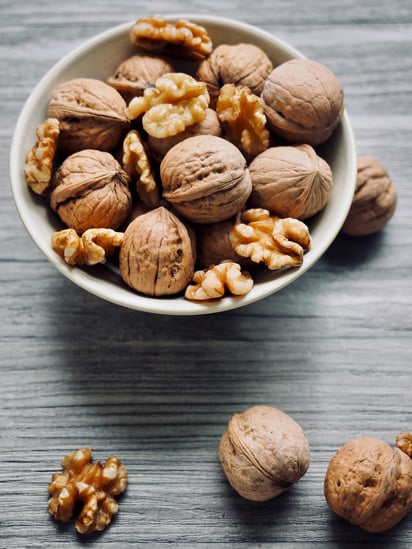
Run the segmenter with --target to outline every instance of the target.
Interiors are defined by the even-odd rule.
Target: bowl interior
[[[299,277],[317,261],[333,241],[343,224],[352,201],[356,177],[356,152],[352,129],[346,111],[341,123],[330,140],[317,151],[332,167],[334,182],[332,195],[325,208],[308,222],[313,242],[312,249],[305,254],[303,263],[299,268],[281,272],[264,271],[255,281],[255,287],[244,297],[226,297],[215,302],[201,303],[190,302],[182,297],[152,298],[138,294],[123,283],[118,272],[110,263],[89,268],[69,267],[52,249],[50,243],[51,233],[62,228],[59,218],[45,205],[44,200],[32,194],[25,181],[23,170],[25,155],[34,144],[36,127],[45,119],[51,90],[58,83],[78,77],[88,77],[106,80],[121,62],[136,51],[129,41],[130,22],[106,31],[91,39],[58,62],[42,79],[35,88],[24,105],[16,125],[11,148],[10,161],[10,174],[12,190],[17,209],[26,229],[36,244],[54,266],[71,281],[91,293],[110,302],[132,309],[160,314],[179,315],[194,315],[214,313],[232,309],[252,303],[281,289]],[[196,22],[206,27],[214,44],[247,42],[256,44],[268,54],[275,66],[291,58],[304,57],[301,53],[282,41],[264,31],[241,22],[209,16],[185,15],[165,15],[170,21],[183,17]]]

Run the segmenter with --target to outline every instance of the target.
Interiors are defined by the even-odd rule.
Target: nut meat
[[[224,261],[216,265],[211,265],[208,269],[196,271],[191,284],[187,286],[185,293],[186,299],[198,301],[220,298],[224,296],[226,290],[233,295],[246,295],[253,287],[253,280],[249,273],[242,271],[240,265],[231,261]]]
[[[299,480],[306,472],[309,466],[310,458],[310,448],[305,435],[299,424],[281,410],[268,406],[259,405],[248,409],[242,413],[235,413],[231,418],[220,442],[219,455],[223,470],[231,486],[243,497],[255,501],[264,501],[279,495]]]
[[[82,508],[75,524],[76,530],[80,533],[90,533],[103,530],[111,521],[113,516],[118,512],[118,503],[114,498],[125,491],[127,484],[127,470],[119,459],[115,456],[109,457],[103,466],[100,462],[91,463],[92,454],[90,448],[83,448],[66,455],[62,462],[63,472],[52,474],[52,480],[48,487],[48,491],[51,496],[48,504],[50,513],[59,521],[68,522],[72,519],[77,504],[81,502]]]

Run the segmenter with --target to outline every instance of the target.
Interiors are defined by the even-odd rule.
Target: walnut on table
[[[210,37],[207,31],[204,27],[186,19],[179,19],[174,22],[170,22],[160,15],[156,15],[148,17],[141,17],[133,24],[130,30],[130,40],[132,44],[147,51],[165,54],[175,57],[195,60],[202,59],[208,55],[213,49],[213,45]]]
[[[296,267],[302,265],[304,253],[311,245],[311,238],[308,227],[301,221],[293,218],[281,218],[271,215],[269,211],[262,208],[244,210],[240,215],[240,219],[233,227],[230,232],[230,238],[234,251],[241,256],[249,258],[256,263],[263,263],[271,270],[276,270],[288,267]]]
[[[60,126],[59,121],[55,118],[47,118],[45,121],[39,124],[36,130],[37,141],[27,154],[25,160],[24,172],[26,181],[29,187],[37,194],[43,196],[47,195],[50,189],[53,172],[53,164],[57,148],[58,139],[60,132]]]
[[[227,290],[230,294],[238,296],[247,294],[253,287],[254,283],[250,274],[246,271],[242,271],[240,265],[231,261],[222,261],[220,264],[211,266],[204,270],[199,270],[194,273],[192,281],[187,287],[185,291],[185,298],[189,300],[198,301],[220,298],[224,296]]]
[[[136,119],[142,115],[142,124],[145,131],[151,136],[163,138],[175,135],[185,130],[189,126],[204,120],[209,103],[209,97],[206,84],[198,81],[188,74],[180,72],[163,74],[156,82],[155,87],[146,88],[142,96],[133,98],[126,109],[126,113],[130,120]]]
[[[90,448],[83,448],[68,454],[62,461],[63,473],[53,473],[51,482],[48,487],[48,491],[51,496],[48,503],[49,511],[55,519],[64,522],[69,522],[72,518],[77,504],[82,503],[82,509],[75,523],[76,530],[80,533],[90,533],[103,530],[111,521],[113,516],[118,512],[119,504],[114,498],[125,491],[128,477],[126,468],[116,456],[110,456],[103,465],[99,462],[91,463],[92,453]]]
[[[124,233],[105,228],[93,228],[86,230],[80,237],[74,229],[69,228],[54,232],[51,237],[51,244],[54,251],[70,265],[93,265],[106,262],[106,257],[115,253],[116,249],[120,248],[122,244]]]
[[[216,111],[220,120],[222,123],[226,138],[234,144],[249,157],[255,156],[267,149],[270,141],[270,133],[266,126],[266,118],[262,100],[257,96],[246,86],[237,86],[233,84],[225,84],[220,90],[216,106]]]

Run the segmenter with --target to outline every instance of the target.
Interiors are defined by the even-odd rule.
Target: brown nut
[[[119,163],[110,153],[91,149],[86,149],[68,156],[60,166],[54,175],[52,185],[53,189],[50,196],[50,203],[51,207],[68,227],[72,228],[81,233],[90,228],[105,228],[118,229],[130,213],[132,201],[129,185],[130,180],[129,176],[121,167]]]
[[[373,437],[362,437],[352,439],[339,449],[329,463],[325,477],[324,486],[325,497],[328,504],[334,512],[343,518],[369,532],[382,532],[396,525],[408,513],[412,506],[412,460],[408,455],[398,448],[393,448],[385,442]]]
[[[342,229],[343,233],[354,236],[360,236],[374,233],[381,229],[389,220],[393,215],[395,211],[397,202],[397,193],[396,188],[386,170],[380,163],[372,158],[366,157],[358,157],[356,187],[351,207]]]
[[[101,531],[111,522],[112,518],[118,511],[119,505],[114,497],[123,493],[127,486],[128,477],[126,468],[116,456],[110,456],[103,465],[99,462],[91,463],[92,453],[90,448],[82,448],[66,455],[62,461],[63,472],[53,474],[51,482],[47,488],[51,496],[48,503],[49,511],[55,519],[64,522],[69,522],[80,503],[81,509],[75,524],[76,530],[82,534]]]
[[[238,296],[245,295],[253,288],[253,279],[249,273],[241,270],[241,266],[238,264],[229,260],[226,260],[216,265],[212,265],[204,270],[196,271],[190,284],[186,287],[185,294],[185,299],[196,301],[202,301],[221,298],[227,293]]]
[[[174,295],[184,290],[192,278],[194,272],[195,256],[196,258],[194,236],[188,227],[173,213],[161,206],[137,217],[130,223],[126,229],[119,255],[120,273],[123,279],[129,286],[142,293],[149,296],[157,296]]]
[[[343,89],[340,83],[332,72],[325,66],[312,60],[304,59],[295,59],[284,62],[274,69],[266,79],[261,96],[265,104],[265,111],[269,128],[290,143],[304,143],[315,145],[325,142],[332,134],[340,122],[344,112]]]
[[[243,207],[251,192],[251,181],[245,158],[233,144],[220,137],[208,135],[200,135],[188,138],[172,147],[167,153],[160,164],[160,174],[163,187],[163,197],[173,205],[177,212],[192,222],[203,223],[211,223],[228,219],[234,215]]]
[[[169,61],[159,56],[153,55],[146,53],[142,53],[133,55],[121,63],[116,69],[113,75],[108,78],[107,83],[116,89],[123,97],[127,103],[135,96],[141,96],[147,88],[154,87],[156,82],[162,75],[170,72],[174,72],[174,67]]]
[[[210,106],[215,107],[221,86],[225,84],[233,84],[239,86],[245,86],[249,88],[253,94],[258,95],[262,92],[265,79],[271,72],[273,68],[272,62],[264,51],[256,45],[247,43],[241,43],[233,45],[225,44],[218,45],[205,60],[201,62],[196,73],[196,77],[200,80],[206,82],[210,97]]]
[[[78,78],[59,84],[52,90],[48,108],[48,117],[54,117],[60,121],[60,132],[58,146],[61,151],[68,154],[84,149],[91,148],[107,151],[111,151],[117,147],[129,125],[129,121],[125,113],[126,103],[118,91],[104,82],[91,78]]]
[[[249,167],[252,183],[252,191],[249,202],[254,208],[265,208],[283,217],[292,217],[302,219],[308,218],[319,212],[326,204],[332,192],[333,178],[331,169],[327,162],[317,154],[310,145],[305,145],[271,147],[259,155],[250,163]]]
[[[149,135],[147,140],[150,151],[154,159],[160,163],[168,150],[178,143],[189,137],[192,137],[198,135],[211,135],[220,136],[222,135],[222,131],[217,112],[210,108],[206,108],[205,113],[205,118],[200,122],[191,125],[187,127],[183,131],[171,136],[163,138],[159,138]]]
[[[271,406],[257,405],[241,413],[235,413],[231,418],[220,442],[219,457],[225,474],[230,484],[241,496],[254,501],[264,501],[277,496],[286,490],[300,479],[306,472],[309,466],[310,458],[310,448],[305,435],[299,424],[288,415],[280,410]]]

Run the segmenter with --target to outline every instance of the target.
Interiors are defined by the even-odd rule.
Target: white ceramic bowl
[[[225,297],[219,301],[205,303],[191,302],[181,297],[153,298],[141,295],[125,285],[116,269],[107,264],[89,268],[69,267],[52,249],[50,243],[51,233],[62,228],[61,223],[45,204],[43,199],[37,198],[28,187],[25,181],[23,171],[25,154],[34,145],[36,126],[45,119],[51,90],[57,83],[78,77],[91,77],[105,80],[123,60],[133,54],[134,49],[129,40],[131,22],[113,28],[94,37],[59,61],[43,78],[34,89],[23,107],[16,126],[11,147],[10,164],[11,185],[18,212],[30,236],[52,264],[65,276],[75,284],[98,297],[127,308],[153,313],[173,315],[195,315],[215,313],[248,305],[280,290],[304,274],[324,253],[338,234],[346,217],[353,197],[356,175],[356,151],[352,129],[346,111],[341,123],[330,140],[322,148],[320,153],[327,161],[333,170],[334,184],[332,195],[325,208],[308,223],[313,241],[312,249],[305,254],[303,263],[299,268],[280,272],[265,271],[248,294],[242,297]],[[247,42],[256,44],[264,50],[276,65],[292,58],[304,58],[301,53],[269,33],[239,21],[211,16],[184,14],[164,15],[169,20],[186,18],[206,27],[214,44]]]

